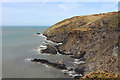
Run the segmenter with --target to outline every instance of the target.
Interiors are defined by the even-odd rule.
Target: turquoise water
[[[30,62],[29,59],[34,58],[45,58],[49,60],[54,61],[58,60],[63,59],[67,65],[68,65],[72,64],[67,61],[72,62],[72,60],[69,56],[57,55],[45,55],[41,54],[33,49],[37,47],[38,47],[43,44],[44,38],[39,36],[36,36],[35,33],[39,32],[41,33],[49,27],[50,26],[16,26],[12,27],[8,26],[3,26],[2,33],[2,74],[3,78],[65,78],[66,76],[59,70],[49,67],[48,67],[44,65]]]

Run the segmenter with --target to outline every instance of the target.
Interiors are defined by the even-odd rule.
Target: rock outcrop
[[[65,70],[67,69],[66,65],[62,64],[64,63],[55,62],[51,62],[45,59],[38,59],[36,58],[30,61],[35,62],[39,62],[43,64],[44,64],[55,67],[55,68]]]
[[[55,47],[51,45],[47,45],[47,48],[42,50],[41,49],[41,53],[53,54],[57,54],[57,52],[56,47]]]
[[[73,17],[69,19],[64,20],[54,25],[48,29],[43,33],[47,38],[48,39],[55,42],[62,42],[62,45],[59,46],[58,50],[63,53],[67,55],[72,54],[73,56],[71,57],[76,58],[83,58],[84,56],[86,64],[82,65],[82,66],[84,69],[84,74],[87,74],[93,71],[101,70],[102,71],[106,70],[107,71],[111,73],[115,73],[119,74],[120,73],[119,60],[120,56],[119,55],[119,50],[120,42],[119,44],[120,39],[119,34],[120,36],[120,27],[119,25],[120,23],[118,19],[119,18],[119,14],[120,12],[110,12],[112,13],[107,13],[99,14],[84,16],[79,16]],[[78,70],[80,66],[81,68],[81,65],[78,65]]]
[[[65,65],[62,60],[58,61],[49,61],[45,59],[40,59],[34,58],[36,59],[32,59],[31,62],[34,62],[43,64],[54,67],[55,68],[61,70],[63,70],[64,74],[74,78],[77,79],[81,78],[83,74],[84,70],[84,67],[76,68],[71,68],[73,67],[70,68]],[[64,71],[65,71],[65,72],[64,73]],[[72,74],[74,75],[71,75]]]

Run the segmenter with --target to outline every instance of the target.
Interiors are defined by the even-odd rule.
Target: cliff
[[[78,16],[63,20],[64,21],[59,22],[52,26],[43,33],[47,38],[48,39],[55,42],[62,42],[62,45],[59,46],[59,51],[63,53],[68,55],[71,54],[73,55],[73,58],[79,58],[77,59],[84,58],[86,63],[82,65],[78,65],[78,68],[82,66],[84,66],[85,67],[84,72],[84,74],[87,74],[93,71],[101,70],[102,71],[107,71],[110,73],[115,73],[119,74],[120,70],[119,63],[120,62],[119,60],[120,56],[118,55],[119,51],[118,52],[119,48],[120,44],[119,45],[120,37],[119,38],[120,30],[118,25],[120,24],[120,23],[118,19],[119,16],[118,16],[120,12],[113,12],[109,13],[106,13],[90,15],[82,16]]]

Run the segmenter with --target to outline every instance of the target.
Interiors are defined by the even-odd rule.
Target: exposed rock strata
[[[70,55],[68,54],[72,54],[73,56],[73,58],[85,58],[85,60],[86,64],[83,65],[84,69],[84,74],[90,73],[90,72],[99,70],[103,71],[105,70],[111,73],[115,73],[119,74],[120,70],[118,58],[120,58],[119,54],[118,56],[119,50],[119,46],[120,36],[119,38],[120,32],[119,25],[120,23],[118,19],[119,16],[118,15],[120,12],[113,12],[109,13],[100,14],[84,16],[79,16],[64,20],[54,25],[44,32],[44,34],[47,38],[48,39],[55,42],[62,42],[63,44],[59,46],[58,50],[63,54]],[[78,65],[78,68],[82,67],[80,66],[82,65]]]

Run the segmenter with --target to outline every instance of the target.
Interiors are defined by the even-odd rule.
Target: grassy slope
[[[48,29],[46,31],[45,30],[43,34],[51,38],[48,38],[53,41],[57,41],[60,42],[64,40],[67,36],[70,31],[71,33],[71,30],[78,30],[85,31],[90,30],[87,26],[92,23],[100,19],[105,17],[105,16],[113,14],[113,11],[112,13],[108,13],[98,14],[91,15],[81,16],[76,16],[68,19],[62,20],[64,21],[59,22],[52,26]],[[111,26],[114,25],[113,21],[111,25]]]

